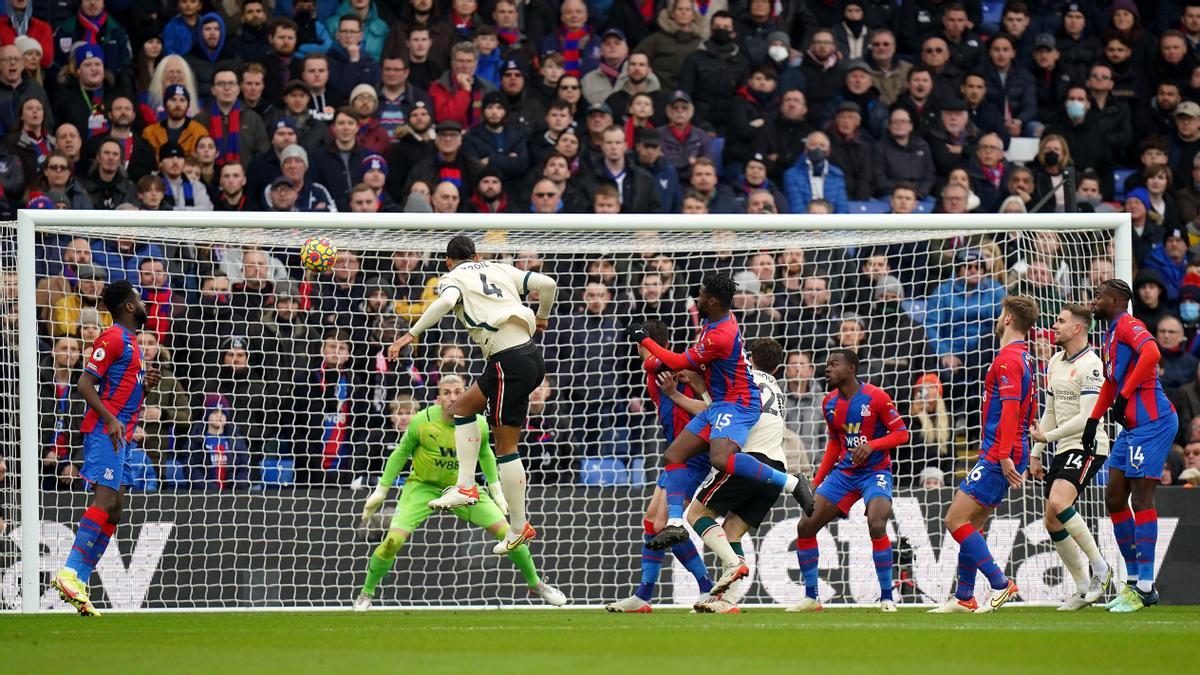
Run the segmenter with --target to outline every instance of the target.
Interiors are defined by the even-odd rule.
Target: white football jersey
[[[1080,400],[1083,395],[1094,394],[1098,395],[1104,380],[1103,363],[1098,354],[1090,346],[1070,360],[1064,351],[1059,351],[1050,359],[1048,367],[1046,407],[1053,412],[1056,422],[1059,427],[1080,413]],[[1055,443],[1055,455],[1070,450],[1082,449],[1081,433],[1059,439]],[[1096,438],[1096,454],[1107,455],[1109,451],[1109,440],[1103,424],[1098,427]]]
[[[760,370],[751,370],[756,385],[760,388],[761,404],[761,413],[759,419],[751,430],[742,451],[748,453],[756,453],[786,464],[786,458],[783,449],[785,426],[783,408],[786,398],[774,377]]]
[[[439,279],[437,292],[440,297],[448,288],[458,289],[459,297],[454,309],[455,314],[486,357],[503,350],[528,342],[536,329],[536,314],[523,300],[528,291],[528,282],[531,272],[521,271],[509,265],[484,261],[467,261],[458,265]]]

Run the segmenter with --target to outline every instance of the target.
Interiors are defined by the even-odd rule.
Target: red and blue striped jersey
[[[1036,412],[1034,385],[1035,367],[1025,341],[1019,339],[1001,348],[986,375],[982,409],[982,428],[981,459],[997,464],[1006,455],[1012,460],[1017,470],[1023,472],[1029,461],[1029,438],[1028,431]],[[1000,442],[1000,428],[1003,403],[1007,400],[1019,401],[1018,422],[1019,426],[1015,442],[1011,448],[1002,448]]]
[[[1123,313],[1111,322],[1105,334],[1102,354],[1105,367],[1105,378],[1115,386],[1119,393],[1125,389],[1127,376],[1137,361],[1142,346],[1154,339],[1144,323],[1127,313]],[[1166,397],[1157,374],[1152,374],[1151,378],[1137,384],[1124,413],[1130,429],[1143,425],[1175,412],[1173,405]]]
[[[656,378],[662,363],[652,355],[643,364],[647,377],[646,383],[648,394],[656,408],[659,422],[668,445],[674,441],[692,419],[692,415],[678,405],[662,392],[657,383]],[[689,458],[685,463],[690,467],[701,472],[707,472],[711,467],[707,453],[702,453]],[[677,388],[685,397],[695,398],[693,390],[686,382],[682,381],[677,384]]]
[[[122,326],[113,325],[102,332],[93,344],[91,355],[84,364],[84,369],[99,379],[97,390],[105,408],[115,415],[125,426],[125,441],[131,441],[142,404],[144,392],[143,385],[144,370],[139,346],[135,334]],[[82,422],[81,432],[88,433],[103,427],[99,415],[89,408]]]
[[[872,451],[864,465],[854,466],[852,458],[853,450],[861,445],[895,431],[907,429],[905,424],[890,396],[882,389],[869,383],[861,383],[857,392],[847,400],[837,389],[828,393],[821,404],[830,438],[836,443],[840,453],[835,468],[848,475],[891,470],[890,449]]]
[[[728,402],[752,408],[757,411],[760,407],[760,392],[751,374],[739,327],[731,313],[718,321],[704,321],[697,344],[687,350],[685,356],[691,365],[704,374],[706,385],[713,402]]]

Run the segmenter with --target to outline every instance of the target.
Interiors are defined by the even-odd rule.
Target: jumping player
[[[450,271],[439,280],[436,298],[415,324],[389,347],[388,356],[393,360],[423,332],[436,325],[451,309],[487,358],[483,374],[454,405],[456,449],[459,461],[458,480],[428,506],[444,511],[474,505],[480,498],[475,482],[481,434],[476,415],[486,411],[486,418],[494,427],[500,482],[510,507],[511,530],[492,550],[496,555],[507,555],[537,535],[526,519],[526,476],[516,444],[527,420],[529,396],[541,383],[546,373],[542,353],[531,337],[545,330],[558,289],[554,280],[542,274],[480,259],[472,239],[459,235],[451,239],[447,246],[445,264]],[[538,296],[538,310],[535,314],[521,299],[534,291]]]
[[[797,555],[805,584],[805,598],[787,611],[810,612],[823,610],[818,595],[818,573],[819,551],[816,536],[821,529],[841,515],[847,515],[851,506],[861,498],[865,504],[875,568],[880,587],[880,612],[896,612],[892,579],[893,549],[885,527],[892,513],[893,480],[890,452],[909,440],[909,433],[890,396],[881,388],[860,381],[857,376],[859,356],[850,349],[838,349],[829,354],[825,370],[826,381],[831,390],[824,399],[822,407],[828,430],[828,440],[824,456],[816,476],[816,503],[814,513],[801,519],[797,527]]]
[[[1133,295],[1127,283],[1116,278],[1101,283],[1091,304],[1096,318],[1109,323],[1103,345],[1105,379],[1097,401],[1083,430],[1082,441],[1084,452],[1095,455],[1100,418],[1108,411],[1123,428],[1115,440],[1109,460],[1109,480],[1106,493],[1106,505],[1127,571],[1127,582],[1116,598],[1106,606],[1110,611],[1121,613],[1133,612],[1158,603],[1159,597],[1154,585],[1155,548],[1157,537],[1157,513],[1155,509],[1155,492],[1178,427],[1177,413],[1165,395],[1157,373],[1160,356],[1158,345],[1143,323],[1125,311]]]
[[[161,378],[158,369],[145,371],[136,333],[148,321],[148,314],[139,294],[126,279],[105,286],[101,299],[115,322],[97,337],[75,390],[89,406],[82,423],[84,462],[80,475],[95,490],[92,502],[83,515],[64,567],[58,571],[51,583],[64,601],[75,607],[81,616],[99,616],[87,593],[90,576],[107,547],[120,521],[126,488],[134,482],[130,446],[143,402],[144,391],[155,387]]]
[[[1100,470],[1109,451],[1108,437],[1102,428],[1098,430],[1095,454],[1083,451],[1082,433],[1098,398],[1103,380],[1103,362],[1087,341],[1092,319],[1092,312],[1083,305],[1070,303],[1061,310],[1054,324],[1055,342],[1062,349],[1050,359],[1047,369],[1046,405],[1039,423],[1029,433],[1034,440],[1033,453],[1036,458],[1049,444],[1053,444],[1054,457],[1046,479],[1045,525],[1058,554],[1076,584],[1076,591],[1057,608],[1061,611],[1079,610],[1099,600],[1107,590],[1112,574],[1082,516],[1073,508],[1079,496]],[[1093,568],[1089,581],[1087,564],[1080,557],[1082,550]]]
[[[791,476],[739,451],[760,414],[761,404],[760,393],[750,374],[739,329],[730,309],[736,288],[734,280],[727,273],[714,273],[703,280],[697,305],[704,320],[698,343],[682,354],[672,352],[650,339],[640,323],[627,326],[627,334],[671,370],[700,369],[713,402],[692,420],[666,451],[666,487],[668,507],[668,523],[649,543],[651,550],[663,550],[689,538],[683,520],[688,474],[686,460],[707,450],[711,464],[727,473],[785,488],[796,498],[806,512],[812,512],[812,490],[804,476]]]
[[[723,573],[707,597],[694,604],[693,608],[700,613],[739,613],[738,603],[742,597],[741,580],[749,574],[741,541],[751,528],[758,528],[778,499],[782,487],[712,470],[699,489],[687,512],[688,522],[723,564]],[[761,393],[762,405],[760,417],[748,436],[743,452],[750,454],[776,470],[785,471],[783,403],[786,399],[773,375],[778,369],[784,358],[783,348],[776,340],[766,338],[753,341],[750,346],[751,373]],[[716,518],[725,517],[722,525],[717,525]]]
[[[606,605],[606,611],[618,613],[649,613],[653,610],[650,603],[664,560],[664,552],[649,549],[647,545],[666,523],[665,492],[665,474],[660,474],[658,483],[647,506],[643,521],[644,537],[641,559],[642,574],[640,583],[632,596]],[[677,382],[675,373],[659,372],[661,363],[639,344],[639,354],[643,361],[648,395],[654,404],[665,439],[670,444],[692,418],[692,413],[686,409],[687,401],[693,401],[693,392],[682,376]],[[703,561],[690,539],[670,547],[676,558],[696,577],[701,593],[708,593],[713,585]],[[685,489],[690,498],[708,474],[710,467],[706,456],[698,455],[687,460],[689,482]],[[649,337],[659,344],[668,345],[669,330],[661,321],[649,320],[642,325]]]
[[[1038,319],[1038,306],[1031,297],[1014,295],[1004,298],[995,331],[1000,343],[1000,348],[986,376],[982,413],[982,436],[980,460],[960,485],[945,518],[946,528],[960,545],[958,564],[958,584],[955,595],[941,606],[930,611],[935,613],[992,612],[1017,596],[1018,586],[1006,577],[994,560],[980,531],[990,514],[1005,498],[1009,488],[1021,487],[1030,456],[1028,432],[1035,415],[1034,382],[1035,367],[1025,341],[1026,336]],[[993,591],[988,603],[980,607],[974,597],[974,585],[978,570],[985,574]]]
[[[438,382],[437,404],[415,414],[409,426],[389,457],[377,487],[365,504],[362,516],[364,522],[368,522],[385,500],[398,475],[411,458],[412,466],[387,534],[370,558],[366,581],[353,606],[357,612],[370,609],[378,584],[391,568],[398,552],[411,535],[433,512],[427,503],[457,480],[457,468],[446,461],[446,453],[451,452],[455,441],[455,428],[451,411],[456,401],[464,395],[464,381],[456,375],[446,375]],[[462,520],[483,528],[498,539],[502,539],[510,527],[503,515],[505,505],[502,497],[495,499],[485,491],[475,505],[456,508],[452,512]],[[530,590],[552,606],[566,605],[566,598],[561,592],[540,579],[528,547],[522,544],[507,555],[520,570]],[[481,442],[480,464],[489,483],[495,483],[497,470],[496,460],[489,446],[487,423],[480,417]]]

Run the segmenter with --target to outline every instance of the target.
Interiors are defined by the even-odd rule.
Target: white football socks
[[[514,538],[522,533],[527,523],[526,508],[526,475],[520,455],[510,455],[498,458],[498,471],[503,491],[509,507],[510,536]]]
[[[480,450],[481,434],[476,416],[468,418],[455,418],[455,437],[456,451],[459,464],[457,486],[463,488],[468,488],[475,485],[475,477]],[[507,497],[507,486],[503,487]]]

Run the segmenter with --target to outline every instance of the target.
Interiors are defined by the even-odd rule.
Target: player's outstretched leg
[[[479,501],[479,492],[475,482],[475,473],[478,461],[481,434],[476,415],[454,417],[456,450],[459,464],[457,485],[447,487],[439,497],[428,502],[429,507],[436,510],[447,511],[462,507],[473,506]]]
[[[400,529],[390,529],[384,539],[375,549],[369,559],[366,579],[360,593],[354,601],[353,610],[358,611],[366,611],[370,609],[379,583],[390,570],[399,551],[406,541],[410,533]]]
[[[710,460],[713,466],[721,468],[727,473],[774,486],[782,487],[794,497],[806,515],[811,515],[814,507],[814,499],[811,485],[803,474],[796,476],[788,474],[760,461],[752,455],[740,452],[737,444],[727,438],[712,438],[710,445]]]

